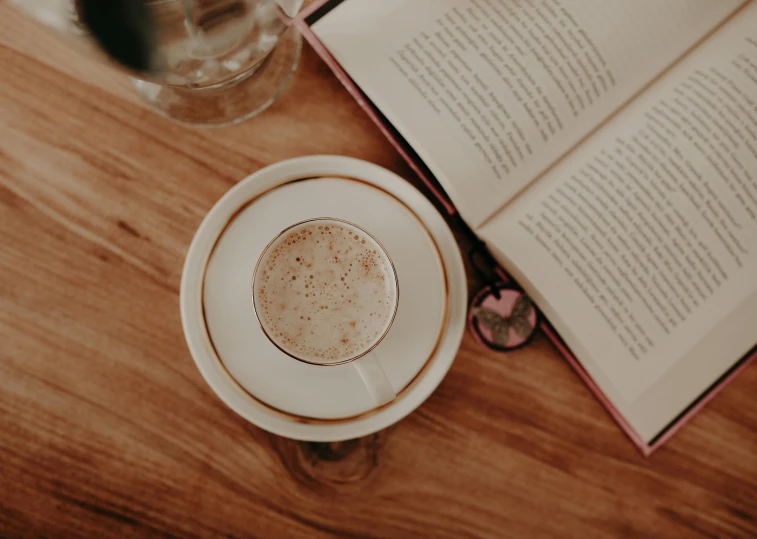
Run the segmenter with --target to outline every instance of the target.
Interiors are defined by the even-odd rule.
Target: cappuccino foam
[[[256,311],[267,334],[284,351],[303,360],[318,363],[335,363],[361,355],[375,345],[383,336],[392,322],[398,294],[396,279],[391,263],[380,245],[360,229],[334,221],[316,220],[296,226],[283,234],[267,249],[258,265],[253,291]]]

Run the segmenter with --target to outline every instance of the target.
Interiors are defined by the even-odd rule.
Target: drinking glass
[[[114,60],[130,71],[135,91],[159,113],[178,121],[198,126],[214,126],[234,124],[258,114],[275,101],[290,80],[297,66],[301,49],[301,37],[289,21],[301,8],[303,0],[10,0],[11,4],[57,30],[103,50]]]

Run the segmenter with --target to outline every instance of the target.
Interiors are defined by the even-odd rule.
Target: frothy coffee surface
[[[369,349],[383,336],[392,320],[398,293],[391,263],[379,245],[361,230],[338,222],[321,220],[302,224],[283,234],[267,251],[258,266],[253,293],[258,316],[269,337],[288,353],[305,360],[320,363],[334,363],[357,356]]]

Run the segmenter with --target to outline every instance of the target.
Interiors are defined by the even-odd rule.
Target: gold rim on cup
[[[263,333],[274,346],[289,357],[304,363],[317,366],[336,366],[351,363],[371,353],[383,340],[389,332],[396,317],[399,305],[400,289],[398,275],[394,263],[386,249],[374,236],[361,227],[347,220],[331,217],[318,217],[304,220],[293,224],[280,231],[266,246],[259,257],[254,269],[251,284],[251,296],[253,309],[258,323]],[[320,221],[328,221],[340,223],[356,229],[370,238],[381,250],[388,261],[394,278],[396,295],[392,315],[386,328],[379,338],[368,349],[353,357],[336,362],[322,363],[312,361],[296,356],[283,348],[273,339],[264,326],[258,313],[258,309],[255,303],[255,281],[261,262],[270,248],[287,232],[299,226]]]

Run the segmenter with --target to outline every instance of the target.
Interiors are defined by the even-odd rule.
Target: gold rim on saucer
[[[201,272],[200,306],[202,315],[204,336],[214,359],[231,382],[254,403],[277,415],[298,423],[321,425],[330,425],[348,423],[371,416],[390,406],[394,405],[420,381],[431,365],[449,325],[449,315],[450,293],[447,269],[436,241],[421,218],[403,201],[391,193],[367,181],[339,175],[328,175],[319,177],[296,177],[273,186],[258,193],[239,206],[225,222],[216,236],[203,264]],[[205,289],[208,266],[221,237],[238,216],[262,196],[276,189],[295,182],[319,179],[338,179],[358,183],[376,190],[400,204],[420,226],[432,246],[442,277],[444,302],[441,323],[432,349],[420,370],[404,387],[397,391],[397,396],[390,402],[363,412],[349,416],[334,418],[324,418],[312,417],[291,413],[269,404],[254,395],[238,382],[225,365],[218,352],[209,330],[205,302]]]

